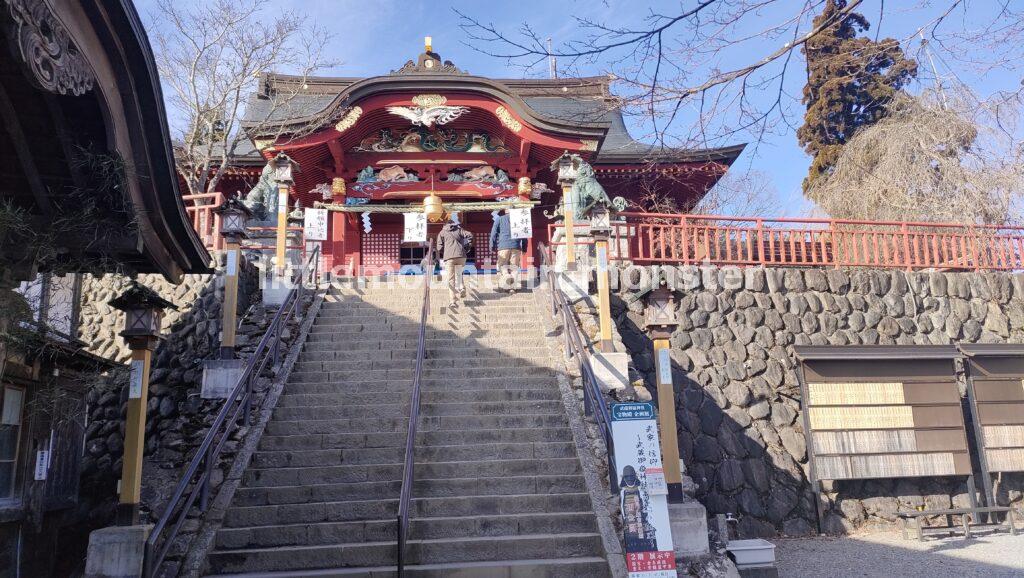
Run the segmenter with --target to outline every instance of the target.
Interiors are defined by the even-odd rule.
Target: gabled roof
[[[438,72],[429,72],[410,61],[405,67],[388,75],[368,78],[342,77],[318,77],[304,78],[269,73],[263,77],[262,91],[251,99],[242,123],[246,127],[268,119],[286,124],[318,120],[326,122],[343,113],[345,108],[372,90],[387,91],[404,90],[474,90],[492,93],[514,101],[522,107],[521,113],[542,125],[597,131],[594,135],[601,144],[593,160],[594,164],[632,164],[652,162],[699,162],[716,161],[731,166],[745,145],[713,149],[680,149],[663,147],[635,140],[628,132],[621,111],[621,101],[610,93],[610,76],[549,79],[491,79],[469,75],[457,70],[449,61],[438,67]],[[302,90],[286,103],[273,109],[269,96],[286,87],[287,91]],[[441,60],[434,52],[420,55],[420,63],[434,57],[439,64]]]

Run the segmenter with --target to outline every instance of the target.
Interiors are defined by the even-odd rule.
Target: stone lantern
[[[678,323],[673,292],[668,287],[660,286],[646,295],[645,328],[653,343],[655,362],[661,447],[669,502],[678,503],[683,501],[682,478],[676,421],[676,399],[674,391],[670,350],[670,339]]]

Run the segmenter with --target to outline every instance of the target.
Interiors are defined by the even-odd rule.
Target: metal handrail
[[[183,476],[176,487],[171,499],[146,540],[143,573],[144,578],[155,576],[197,500],[200,511],[205,512],[208,506],[212,473],[216,468],[224,446],[240,423],[248,423],[252,410],[254,382],[261,376],[270,364],[276,365],[281,359],[282,331],[290,320],[298,314],[304,298],[306,281],[316,281],[319,262],[319,246],[310,255],[304,266],[292,276],[293,286],[272,320],[253,353],[247,360],[238,381],[221,408]]]
[[[403,576],[405,558],[404,554],[409,521],[409,509],[414,478],[414,464],[415,442],[420,405],[420,391],[421,377],[425,352],[425,341],[427,320],[430,310],[430,283],[434,267],[433,241],[428,243],[426,254],[423,261],[424,292],[420,318],[417,348],[417,354],[413,379],[403,475],[397,518],[397,550],[396,563],[398,575]]]
[[[566,351],[569,357],[577,361],[583,385],[585,416],[592,416],[604,439],[607,451],[610,494],[615,495],[619,493],[617,471],[614,461],[614,443],[611,430],[611,415],[605,402],[597,379],[592,369],[590,352],[580,332],[578,317],[558,283],[558,272],[548,270],[548,281],[552,304],[552,314],[561,316],[565,339]]]

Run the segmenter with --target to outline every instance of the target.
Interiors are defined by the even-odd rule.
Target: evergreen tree
[[[804,192],[814,201],[813,186],[817,180],[830,173],[843,147],[861,127],[870,125],[884,116],[889,102],[917,73],[917,62],[906,57],[896,39],[887,38],[878,41],[856,36],[871,26],[860,13],[851,13],[840,20],[840,12],[847,6],[847,0],[827,0],[823,12],[814,19],[815,27],[834,22],[805,43],[802,50],[807,62],[808,80],[803,92],[803,101],[807,108],[804,125],[797,130],[798,141],[813,158],[808,175],[803,182]]]

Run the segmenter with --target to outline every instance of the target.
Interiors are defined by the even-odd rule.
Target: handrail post
[[[682,260],[684,265],[690,265],[689,248],[689,228],[687,215],[683,214],[681,218],[681,234],[682,238],[681,247],[683,260]]]
[[[838,244],[837,228],[835,220],[829,220],[829,234],[832,246],[832,259],[834,263],[834,268],[840,269],[842,260],[839,256],[839,251],[837,250]]]
[[[764,224],[763,219],[758,218],[756,222],[757,238],[758,263],[761,265],[765,265],[764,250]]]
[[[907,222],[903,222],[901,225],[901,230],[903,238],[903,245],[904,251],[903,258],[906,271],[911,271],[910,247],[909,230]]]

